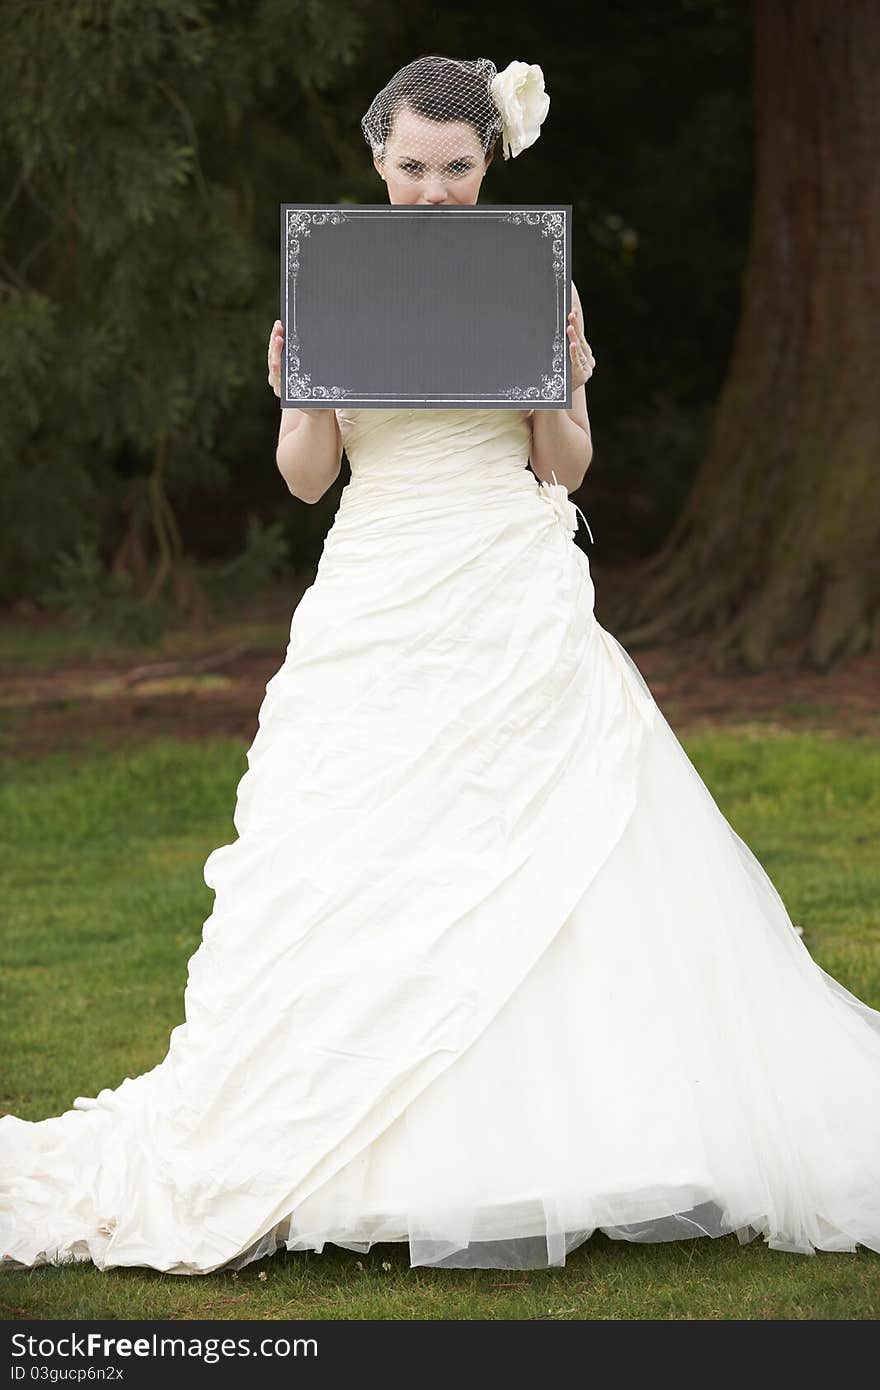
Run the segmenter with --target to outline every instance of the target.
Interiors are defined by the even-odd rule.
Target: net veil
[[[471,202],[469,191],[478,184],[500,140],[504,159],[515,157],[536,141],[550,105],[539,65],[515,61],[500,73],[490,58],[456,59],[439,55],[424,55],[397,71],[371,103],[360,124],[381,176],[387,180],[394,201],[444,200]]]

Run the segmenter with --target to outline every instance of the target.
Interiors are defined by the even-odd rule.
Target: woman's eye
[[[462,175],[470,171],[473,166],[469,161],[456,160],[448,167],[454,176]],[[408,161],[399,166],[404,172],[414,177],[422,176],[423,171],[422,166],[412,161]]]

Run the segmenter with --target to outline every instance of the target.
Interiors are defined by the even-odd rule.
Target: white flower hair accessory
[[[503,124],[502,147],[504,160],[515,157],[539,138],[541,126],[549,109],[549,97],[546,93],[543,73],[540,65],[514,60],[505,69],[494,76],[490,83],[491,96],[501,115]]]

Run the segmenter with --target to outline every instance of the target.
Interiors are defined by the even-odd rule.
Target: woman
[[[42,1122],[0,1119],[0,1256],[18,1267],[67,1258],[193,1274],[242,1264],[271,1252],[406,1241],[411,1265],[507,1267],[558,1265],[597,1228],[616,1238],[644,1242],[729,1233],[796,1253],[880,1247],[880,1016],[813,962],[764,870],[722,816],[625,651],[595,620],[588,558],[572,540],[577,518],[566,491],[580,482],[591,456],[583,387],[594,365],[577,309],[568,331],[574,389],[572,410],[285,410],[276,461],[293,494],[315,501],[336,477],[345,447],[352,470],[312,584],[294,612],[285,662],[269,682],[235,807],[236,842],[214,850],[204,868],[216,901],[188,970],[184,1022],[174,1029],[163,1062]],[[372,105],[363,124],[391,202],[475,203],[497,137],[512,156],[534,142],[548,105],[539,68],[426,57],[400,71]],[[269,345],[269,379],[279,391],[281,333],[276,323]]]

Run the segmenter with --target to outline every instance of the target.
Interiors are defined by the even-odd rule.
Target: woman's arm
[[[343,441],[334,409],[314,408],[282,408],[276,456],[276,464],[292,495],[309,503],[317,502],[339,474],[343,450]],[[283,344],[283,325],[276,319],[270,335],[267,356],[268,381],[279,398],[281,394],[281,360]]]
[[[537,477],[550,484],[554,472],[557,482],[563,484],[569,492],[576,491],[581,485],[592,458],[592,439],[586,403],[585,384],[592,372],[594,358],[584,336],[583,314],[576,286],[572,281],[572,314],[567,329],[572,366],[572,406],[570,410],[535,410],[532,415],[532,442],[530,452],[531,466]]]
[[[308,503],[316,503],[337,478],[340,470],[343,451],[343,445],[335,410],[283,408],[276,452],[276,464],[292,495]]]

